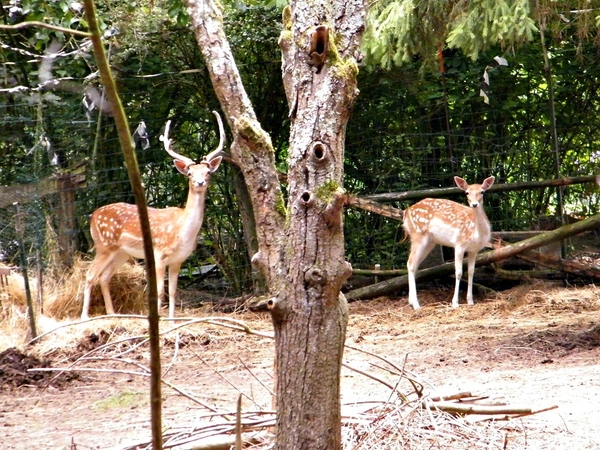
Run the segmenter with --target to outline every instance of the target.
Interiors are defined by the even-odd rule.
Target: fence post
[[[27,270],[27,264],[24,246],[23,243],[23,227],[20,214],[20,210],[18,202],[13,203],[15,214],[15,227],[19,248],[20,257],[22,274],[24,279],[24,283],[26,294],[26,298],[28,311],[28,315],[30,324],[31,338],[35,339],[37,336],[35,320],[35,314],[31,294]]]

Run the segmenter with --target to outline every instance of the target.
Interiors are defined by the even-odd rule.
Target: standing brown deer
[[[491,176],[484,180],[482,184],[476,184],[468,185],[466,181],[459,177],[454,177],[455,184],[466,193],[469,207],[446,199],[425,198],[405,210],[403,226],[411,240],[411,247],[407,265],[409,286],[409,302],[416,310],[420,307],[417,296],[415,276],[420,264],[431,251],[436,244],[455,248],[455,272],[456,282],[452,304],[453,308],[459,306],[459,289],[462,272],[464,253],[468,252],[468,278],[467,303],[473,306],[472,283],[476,256],[479,250],[490,242],[491,230],[489,222],[483,208],[483,194],[493,185],[495,178]]]
[[[174,164],[178,171],[189,178],[189,188],[187,200],[184,208],[171,207],[164,209],[149,208],[148,212],[154,251],[159,309],[164,295],[164,279],[167,266],[169,274],[169,317],[174,317],[178,277],[181,265],[196,247],[196,240],[204,218],[205,198],[211,174],[217,170],[222,160],[222,156],[217,156],[223,149],[225,137],[222,121],[217,112],[213,111],[219,124],[220,136],[219,146],[198,163],[173,151],[171,147],[172,142],[168,137],[170,121],[166,124],[164,135],[160,137],[168,154],[174,158]],[[87,273],[85,286],[82,319],[88,318],[92,287],[99,281],[105,304],[107,314],[115,314],[109,288],[109,282],[114,273],[131,257],[144,259],[143,240],[137,206],[125,203],[115,203],[98,208],[91,216],[90,230],[94,243],[96,255]]]

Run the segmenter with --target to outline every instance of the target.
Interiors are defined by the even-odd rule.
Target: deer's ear
[[[211,173],[215,172],[218,168],[220,165],[222,161],[222,157],[220,156],[213,158],[208,164],[209,169]]]
[[[464,191],[466,191],[468,188],[468,184],[463,178],[456,176],[454,178],[455,183],[458,187]]]
[[[494,176],[491,176],[487,178],[483,181],[482,188],[485,192],[487,190],[494,184],[495,178]]]
[[[176,159],[174,159],[174,164],[178,171],[184,175],[187,176],[189,172],[188,169],[189,166],[184,162],[180,160]]]

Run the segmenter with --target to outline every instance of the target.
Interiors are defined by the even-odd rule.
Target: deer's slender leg
[[[416,284],[416,273],[419,267],[422,262],[432,250],[435,244],[428,236],[420,236],[418,240],[412,240],[410,253],[407,264],[409,288],[409,302],[416,310],[420,307],[418,299]]]
[[[169,284],[168,288],[169,296],[169,317],[174,317],[176,305],[177,289],[178,279],[180,268],[182,263],[174,263],[169,266],[168,274],[169,278]]]
[[[468,259],[468,278],[467,301],[467,305],[474,305],[473,296],[473,281],[475,265],[476,257],[478,252],[469,252],[467,257]]]
[[[456,246],[455,249],[455,287],[453,296],[452,301],[452,307],[459,307],[459,293],[461,278],[462,280],[463,270],[464,248]]]
[[[162,306],[164,298],[164,284],[166,269],[165,263],[159,259],[161,258],[156,258],[156,272],[158,304],[158,309],[160,310]]]
[[[127,254],[122,252],[112,253],[105,251],[99,251],[96,256],[86,275],[86,281],[84,289],[84,302],[81,319],[87,319],[89,316],[89,309],[91,298],[91,293],[95,284],[99,282],[105,303],[107,314],[114,314],[114,310],[110,294],[109,283],[113,275],[129,258]]]

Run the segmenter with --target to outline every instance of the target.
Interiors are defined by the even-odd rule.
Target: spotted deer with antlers
[[[456,280],[454,294],[452,300],[452,307],[459,307],[459,288],[463,270],[464,253],[467,252],[468,266],[467,304],[473,305],[472,283],[476,256],[479,250],[490,243],[491,235],[491,228],[487,217],[483,209],[483,194],[493,185],[495,178],[491,176],[484,180],[482,184],[476,184],[468,185],[466,181],[459,177],[454,177],[455,184],[466,193],[469,207],[446,199],[425,198],[405,210],[403,226],[410,238],[411,242],[410,254],[408,260],[409,302],[416,310],[420,307],[417,296],[415,276],[419,266],[436,244],[455,248],[455,274]]]
[[[181,265],[194,250],[196,246],[196,240],[204,218],[205,198],[211,174],[217,170],[223,158],[218,155],[224,147],[225,133],[219,113],[213,111],[217,119],[220,133],[220,142],[217,148],[198,162],[177,153],[172,149],[172,140],[168,137],[170,121],[167,122],[164,133],[160,138],[163,142],[166,152],[174,158],[174,164],[178,171],[189,179],[189,189],[185,208],[171,207],[163,209],[148,208],[148,213],[153,243],[156,272],[159,309],[163,300],[165,272],[168,266],[169,317],[174,317],[178,278]],[[81,318],[88,319],[92,287],[99,282],[104,300],[107,314],[115,314],[109,288],[109,282],[115,272],[131,257],[143,259],[145,257],[143,245],[143,240],[137,206],[125,203],[115,203],[98,208],[91,216],[90,230],[96,254],[86,276],[83,307]]]

